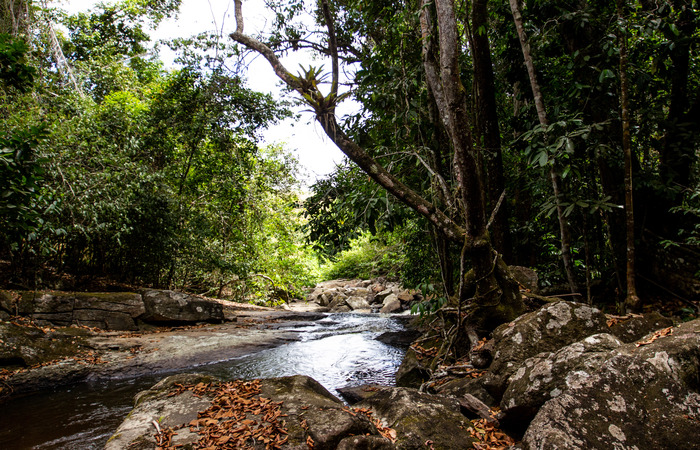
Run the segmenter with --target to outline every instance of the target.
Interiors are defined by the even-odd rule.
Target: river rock
[[[140,294],[132,293],[77,293],[26,291],[14,296],[7,292],[0,296],[0,308],[14,314],[29,317],[37,323],[58,326],[82,325],[104,329],[121,330],[137,330],[136,320],[142,317],[146,311]]]
[[[390,313],[400,312],[402,308],[401,302],[396,294],[392,293],[384,299],[382,309],[381,307],[380,312],[385,314]]]
[[[376,394],[356,404],[356,408],[367,408],[388,427],[394,429],[397,435],[396,448],[401,449],[422,449],[427,448],[442,449],[472,448],[472,439],[467,430],[471,423],[461,414],[459,403],[454,399],[420,393],[415,389],[396,387],[390,387],[376,392]],[[425,445],[430,440],[432,444]]]
[[[549,400],[560,395],[570,387],[579,385],[598,370],[609,357],[612,351],[624,343],[610,334],[595,334],[552,353],[543,353],[527,359],[510,378],[508,387],[501,402],[501,414],[499,418],[502,425],[518,431],[522,433],[542,405]]]
[[[628,343],[636,341],[648,334],[659,329],[666,328],[673,325],[673,321],[669,318],[663,316],[659,313],[657,311],[641,315],[636,315],[626,320],[616,323],[610,327],[610,333],[614,335],[624,342]]]
[[[155,448],[154,435],[156,431],[152,421],[156,421],[161,428],[171,428],[182,424],[186,424],[197,418],[198,412],[206,410],[211,403],[212,398],[206,395],[195,396],[192,391],[185,391],[179,395],[169,396],[170,392],[174,390],[176,384],[187,385],[187,384],[208,383],[217,380],[211,376],[194,374],[180,374],[166,378],[147,390],[136,395],[134,400],[135,406],[128,416],[117,429],[105,446],[105,450],[142,449]],[[196,443],[199,436],[184,429],[178,431],[178,444],[184,445]]]
[[[82,337],[65,334],[59,331],[47,332],[37,327],[16,325],[12,323],[0,322],[0,368],[12,368],[27,367],[48,362],[77,354],[83,349],[87,348],[85,341]]]
[[[315,380],[305,376],[295,376],[262,380],[260,397],[280,403],[281,415],[289,440],[280,448],[285,449],[307,449],[307,442],[312,441],[314,449],[324,449],[349,448],[356,436],[375,436],[376,439],[359,439],[358,444],[374,446],[356,448],[395,448],[380,441],[392,444],[380,436],[376,427],[366,415],[352,412]],[[197,413],[208,408],[212,399],[206,396],[196,397],[189,390],[176,395],[170,395],[176,385],[192,385],[202,382],[208,383],[216,380],[205,376],[193,374],[182,374],[166,378],[150,389],[136,396],[134,408],[109,441],[105,449],[112,450],[131,448],[155,448],[153,420],[158,421],[160,427],[177,427],[197,418]],[[191,444],[199,440],[199,435],[192,433],[185,427],[176,431],[181,436],[177,443],[181,445]],[[248,412],[247,419],[256,417],[253,412]]]
[[[367,385],[345,387],[337,389],[337,390],[348,404],[353,405],[361,401],[373,396],[378,392],[387,388],[386,386],[375,384],[365,384]]]
[[[377,311],[381,308],[384,313],[396,312],[408,308],[411,302],[421,298],[419,293],[404,289],[396,282],[388,282],[381,277],[373,280],[332,280],[317,284],[313,290],[306,297],[307,301],[316,303],[323,307],[328,307],[331,312],[368,311]],[[387,304],[387,298],[390,298],[390,304]]]
[[[405,329],[407,330],[385,332],[378,336],[376,340],[392,346],[402,347],[407,348],[415,339],[419,338],[423,334],[419,331],[414,329]]]
[[[347,304],[347,297],[343,296],[337,296],[330,302],[328,306],[331,312],[349,312],[353,309]]]
[[[591,335],[608,331],[605,314],[596,309],[581,303],[558,301],[544,306],[536,311],[520,316],[512,322],[501,325],[493,333],[493,361],[489,367],[489,373],[484,385],[495,399],[500,399],[505,391],[509,378],[520,366],[528,358],[543,352],[552,352]]]
[[[612,356],[595,372],[578,384],[570,386],[565,392],[544,404],[531,423],[523,439],[523,445],[528,449],[681,449],[700,449],[700,442],[697,438],[700,418],[700,380],[698,376],[700,365],[700,319],[667,330],[671,333],[657,333],[655,337],[650,336],[636,343],[627,344],[612,351]]]
[[[223,305],[213,300],[197,297],[183,293],[167,290],[144,290],[143,295],[143,301],[145,308],[144,320],[152,323],[163,324],[175,324],[205,322],[219,323],[224,321]]]
[[[347,298],[346,303],[352,310],[365,310],[369,311],[371,307],[370,306],[365,297],[357,296],[352,296]]]
[[[430,372],[426,366],[420,361],[415,351],[411,348],[409,348],[404,356],[395,376],[397,386],[418,388],[426,381],[430,378]]]
[[[383,304],[384,300],[389,296],[393,294],[394,294],[393,289],[389,288],[381,291],[377,293],[374,297],[372,301],[372,304]]]
[[[435,387],[435,391],[439,394],[448,397],[461,398],[470,395],[476,398],[485,404],[490,407],[496,406],[498,404],[483,386],[485,379],[484,377],[477,377],[475,378],[468,377],[464,378],[457,378]]]

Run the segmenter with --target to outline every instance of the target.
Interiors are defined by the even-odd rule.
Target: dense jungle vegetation
[[[301,293],[302,288],[324,277],[392,276],[423,290],[432,308],[450,301],[485,319],[477,326],[489,328],[522,310],[510,295],[505,264],[535,267],[543,285],[557,292],[579,293],[581,300],[637,310],[660,294],[692,307],[700,268],[700,54],[700,20],[697,1],[485,1],[269,0],[274,21],[264,35],[252,37],[244,34],[245,2],[234,0],[237,30],[229,36],[201,35],[164,43],[177,51],[179,69],[166,71],[149,39],[148,30],[178,11],[180,0],[123,0],[72,16],[27,0],[3,0],[1,29],[0,255],[5,286],[86,287],[96,279],[180,289],[239,299]],[[259,145],[260,130],[299,108],[246,88],[245,54],[262,53],[303,107],[314,111],[322,128],[350,160],[303,193],[296,163],[285,148]],[[300,50],[317,57],[300,67],[284,67],[276,57]],[[334,107],[348,97],[359,105],[354,114],[336,118]]]

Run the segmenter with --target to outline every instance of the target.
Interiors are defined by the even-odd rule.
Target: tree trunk
[[[564,209],[562,203],[563,194],[561,186],[562,182],[555,164],[550,167],[550,177],[552,184],[560,230],[562,260],[570,289],[573,294],[579,290],[576,283],[571,255],[570,246],[571,239],[568,222],[564,214]],[[539,121],[542,126],[547,126],[549,123],[544,105],[543,97],[538,83],[527,37],[524,29],[522,16],[518,0],[509,0],[514,21],[521,45],[524,60],[528,73]]]
[[[624,156],[624,169],[626,233],[626,257],[627,261],[626,270],[626,286],[627,290],[625,302],[626,308],[635,311],[641,310],[641,303],[636,291],[635,272],[635,228],[633,194],[632,152],[631,147],[629,101],[629,85],[627,75],[627,27],[623,12],[624,5],[623,0],[617,0],[618,19],[621,27],[620,34],[620,76],[622,135],[622,144]]]
[[[499,324],[517,317],[524,309],[517,285],[513,284],[509,271],[492,249],[487,230],[481,172],[476,151],[473,146],[464,90],[459,77],[458,59],[460,48],[452,0],[438,0],[435,4],[439,28],[439,66],[432,58],[424,58],[428,83],[437,104],[440,117],[452,144],[456,177],[461,195],[463,215],[466,219],[463,227],[416,192],[401,182],[376,161],[359,145],[345,134],[337,122],[334,109],[338,100],[338,56],[330,11],[327,0],[321,2],[322,12],[327,28],[329,48],[328,53],[333,60],[331,91],[327,96],[321,93],[315,80],[309,80],[290,74],[271,49],[259,41],[243,34],[242,0],[234,0],[237,28],[231,38],[264,56],[287,86],[297,91],[315,111],[318,122],[332,141],[372,179],[410,208],[427,218],[434,227],[448,239],[462,244],[470,259],[473,267],[475,290],[470,312],[474,328],[483,333],[490,331]],[[428,15],[429,6],[423,5],[421,12],[421,24],[424,32],[430,33]]]
[[[694,137],[698,136],[697,122],[699,118],[690,116],[689,87],[691,45],[692,41],[690,37],[696,32],[697,28],[696,24],[695,9],[687,0],[677,0],[670,2],[678,12],[678,17],[675,23],[680,34],[673,40],[670,52],[671,66],[671,78],[670,101],[662,150],[660,170],[663,182],[670,188],[677,191],[681,188],[689,188],[691,180],[691,169],[697,158]]]
[[[488,34],[486,30],[488,26],[488,11],[487,6],[488,0],[474,0],[472,4],[472,29],[471,42],[474,71],[474,81],[476,86],[475,111],[476,126],[481,138],[477,140],[485,155],[487,175],[485,179],[487,187],[487,202],[489,209],[493,211],[505,189],[505,180],[503,167],[501,141],[496,102],[494,76]],[[506,204],[502,204],[495,215],[490,229],[493,245],[506,261],[510,261],[512,257],[510,233],[508,225],[509,209]]]

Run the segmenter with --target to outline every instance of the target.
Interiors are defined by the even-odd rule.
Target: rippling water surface
[[[222,378],[266,378],[299,374],[311,376],[337,396],[337,388],[368,383],[394,384],[394,376],[405,350],[378,342],[375,338],[383,332],[403,330],[402,325],[394,318],[376,315],[334,314],[316,322],[299,327],[300,341],[288,344],[224,362],[194,368],[185,372],[209,373]],[[117,380],[106,382],[85,383],[11,401],[0,405],[0,449],[101,449],[114,431],[131,409],[134,394],[149,387],[164,376],[160,375],[129,380]]]

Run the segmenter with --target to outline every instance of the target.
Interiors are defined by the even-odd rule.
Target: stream
[[[392,316],[349,314],[330,314],[321,320],[294,325],[290,330],[298,333],[298,341],[229,360],[191,368],[189,372],[207,373],[225,379],[245,379],[278,377],[298,374],[307,375],[317,380],[336,396],[338,388],[373,383],[393,385],[395,374],[406,350],[376,341],[376,337],[387,331],[400,331],[404,329],[401,321]],[[134,394],[150,387],[167,374],[135,378],[83,383],[8,401],[0,409],[0,449],[101,449],[132,408]]]

